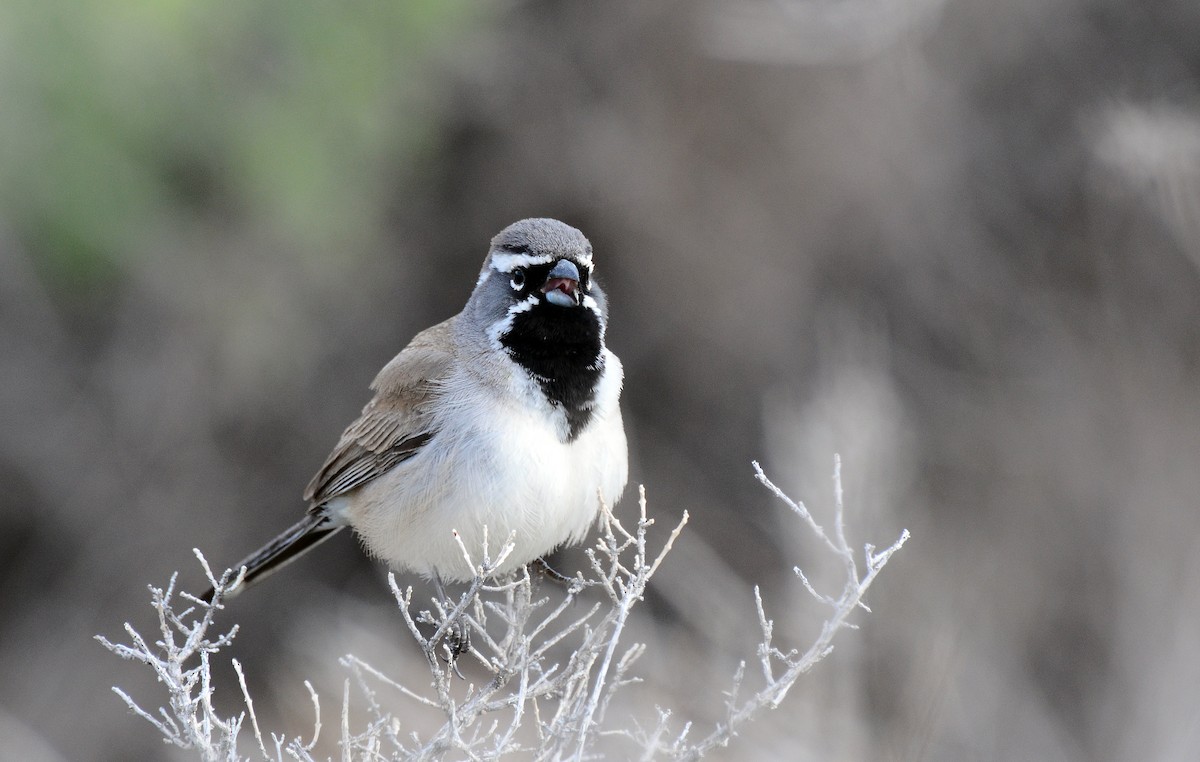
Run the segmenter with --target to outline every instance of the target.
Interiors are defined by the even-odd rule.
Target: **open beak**
[[[577,266],[568,259],[560,259],[548,274],[545,283],[541,289],[547,300],[553,304],[564,307],[574,307],[580,304],[581,296],[579,290],[580,275]]]

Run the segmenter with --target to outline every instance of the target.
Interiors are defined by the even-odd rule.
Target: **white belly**
[[[610,353],[592,422],[572,443],[561,442],[559,427],[547,409],[528,404],[488,405],[484,415],[477,404],[442,404],[445,414],[433,438],[420,453],[330,507],[342,512],[359,534],[367,550],[398,570],[410,570],[428,576],[436,573],[448,581],[463,581],[473,575],[454,536],[457,531],[476,564],[482,559],[486,526],[488,551],[493,557],[510,538],[516,545],[499,572],[511,571],[544,555],[560,545],[580,541],[598,516],[601,498],[611,505],[618,499],[627,479],[627,449],[618,403],[621,380],[621,364]],[[453,380],[447,389],[454,394]]]

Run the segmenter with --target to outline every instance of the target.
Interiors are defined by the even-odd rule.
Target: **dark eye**
[[[512,274],[511,285],[514,290],[519,290],[524,287],[526,280],[526,273],[525,268],[521,268],[519,267],[514,270]]]

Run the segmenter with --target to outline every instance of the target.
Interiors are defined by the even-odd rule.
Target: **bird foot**
[[[554,582],[565,587],[570,587],[574,581],[574,579],[565,575],[550,567],[544,558],[539,558],[530,563],[531,569]]]

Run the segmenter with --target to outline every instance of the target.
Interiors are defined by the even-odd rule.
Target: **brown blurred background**
[[[647,485],[652,512],[668,525],[686,507],[694,518],[643,611],[648,699],[703,723],[718,715],[727,677],[756,639],[750,584],[762,582],[792,645],[803,646],[822,612],[786,575],[799,562],[819,585],[837,585],[819,550],[752,479],[751,460],[828,518],[833,452],[843,455],[852,539],[886,545],[906,526],[915,535],[871,592],[874,614],[722,759],[1194,760],[1200,757],[1200,8],[1194,0],[748,0],[744,2],[218,2],[50,4],[18,0],[0,6],[0,759],[181,759],[108,690],[117,683],[152,707],[162,700],[148,672],[102,651],[91,635],[120,636],[123,621],[153,631],[146,584],[201,585],[192,547],[227,565],[300,515],[302,487],[364,401],[372,374],[421,328],[450,315],[465,301],[490,236],[520,216],[558,216],[591,236],[613,309],[609,343],[624,361],[633,482]],[[342,536],[228,609],[264,724],[291,734],[308,733],[307,676],[317,685],[334,728],[346,654],[414,659],[378,569]]]

